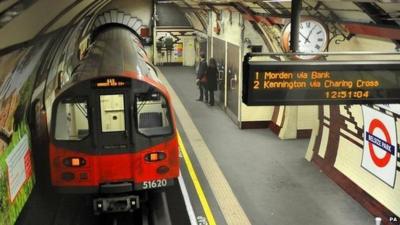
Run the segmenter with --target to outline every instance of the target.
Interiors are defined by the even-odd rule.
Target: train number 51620
[[[145,189],[149,189],[163,187],[167,186],[167,180],[165,179],[159,179],[161,180],[145,181],[142,183],[142,188]]]

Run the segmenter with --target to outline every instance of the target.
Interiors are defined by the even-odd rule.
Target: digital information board
[[[351,104],[384,103],[400,103],[400,61],[297,61],[275,62],[249,62],[245,61],[243,65],[243,101],[246,105],[253,106],[282,105],[304,105],[327,104]]]

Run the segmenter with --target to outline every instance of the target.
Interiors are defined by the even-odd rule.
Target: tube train
[[[94,207],[96,212],[131,211],[139,207],[140,194],[146,190],[172,185],[179,174],[179,158],[175,119],[170,97],[166,89],[157,77],[158,70],[150,64],[138,37],[129,28],[113,25],[108,25],[96,29],[90,36],[90,44],[82,58],[68,77],[59,74],[46,78],[44,94],[34,93],[34,99],[40,97],[41,104],[34,104],[36,131],[43,136],[47,136],[49,167],[52,187],[64,193],[80,193],[95,194]]]

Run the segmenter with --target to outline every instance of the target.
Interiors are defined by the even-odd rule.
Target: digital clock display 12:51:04
[[[369,96],[369,91],[326,91],[325,94],[326,99],[367,99]]]

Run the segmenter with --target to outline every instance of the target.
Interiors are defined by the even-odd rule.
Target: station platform
[[[196,101],[199,91],[195,84],[194,67],[160,67],[165,77],[161,77],[164,83],[169,86],[178,120],[180,134],[202,190],[197,189],[192,185],[197,183],[188,173],[187,164],[182,166],[184,181],[187,187],[197,220],[201,222],[203,217],[209,220],[215,220],[215,224],[255,224],[259,225],[274,224],[340,225],[347,224],[361,225],[374,224],[374,218],[369,213],[315,166],[304,159],[309,139],[293,140],[280,140],[270,129],[256,129],[242,130],[238,128],[218,105],[210,106],[202,102]],[[209,205],[205,206],[200,200],[202,191]],[[211,215],[206,211],[211,208]]]

